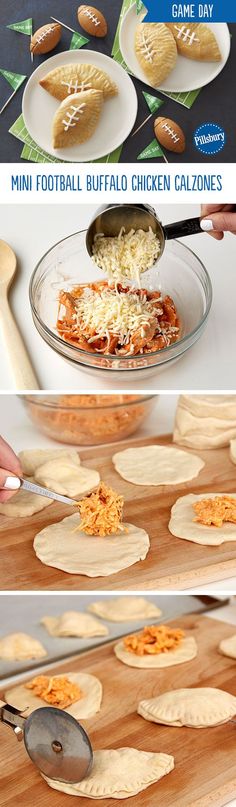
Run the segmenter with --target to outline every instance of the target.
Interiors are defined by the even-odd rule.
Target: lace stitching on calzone
[[[62,122],[64,125],[64,131],[67,132],[70,127],[75,127],[77,122],[79,121],[79,115],[83,115],[85,106],[87,104],[83,103],[78,107],[78,106],[71,105],[70,109],[68,110],[67,110],[66,114],[67,120],[63,118]]]
[[[196,36],[195,31],[191,31],[191,29],[187,28],[185,24],[180,27],[177,25],[173,26],[175,27],[176,31],[178,31],[177,39],[182,39],[183,42],[190,46],[194,43],[199,43],[200,41],[198,37]]]
[[[148,39],[148,36],[146,36],[146,33],[143,29],[141,36],[141,53],[143,53],[145,60],[149,62],[151,65],[153,62],[154,56],[156,55],[158,51],[152,46]]]

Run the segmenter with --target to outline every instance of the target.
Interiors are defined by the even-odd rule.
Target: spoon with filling
[[[4,241],[0,239],[0,325],[1,331],[4,341],[6,352],[10,365],[16,389],[21,390],[28,390],[39,389],[39,385],[33,369],[22,338],[9,306],[8,297],[8,293],[16,272],[17,264],[16,256],[11,247]]]

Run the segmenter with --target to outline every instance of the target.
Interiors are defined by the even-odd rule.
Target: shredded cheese
[[[173,629],[165,625],[155,626],[151,626],[145,627],[141,633],[128,636],[124,640],[124,646],[127,651],[139,656],[160,654],[161,653],[166,653],[177,648],[181,642],[185,635],[185,634],[180,628]]]
[[[121,280],[125,278],[135,280],[140,288],[140,274],[146,271],[153,266],[160,252],[160,242],[151,228],[147,231],[140,229],[136,230],[132,229],[126,234],[124,226],[117,237],[107,237],[102,234],[96,234],[93,246],[93,260],[96,265],[106,273],[110,280]]]
[[[39,697],[47,703],[55,706],[60,709],[64,709],[80,699],[83,695],[83,693],[77,684],[69,680],[69,678],[65,676],[58,676],[52,677],[44,675],[40,675],[35,677],[33,680],[25,685],[27,689],[33,690],[33,694]]]
[[[122,518],[124,502],[123,496],[119,496],[116,492],[103,483],[102,481],[96,493],[91,493],[78,503],[78,507],[81,518],[81,522],[74,532],[81,530],[89,535],[95,535],[103,538],[108,535],[114,535],[118,532],[123,532],[124,528],[122,524]]]
[[[89,535],[93,535],[102,537],[117,533],[124,530],[122,523],[122,517],[124,501],[123,497],[118,495],[113,489],[101,483],[97,491],[89,495],[77,503],[81,518],[81,522],[75,531],[80,530]]]
[[[138,331],[144,336],[146,328],[156,327],[152,303],[148,302],[145,295],[141,298],[131,291],[128,293],[118,292],[117,289],[111,289],[103,288],[99,294],[90,289],[86,290],[82,296],[78,299],[76,307],[76,312],[72,317],[80,326],[81,331],[85,334],[93,332],[95,336],[91,336],[87,341],[91,344],[99,338],[108,337],[110,333],[118,337],[120,344],[125,345],[130,342],[134,334]]]
[[[236,499],[228,496],[216,496],[215,498],[209,499],[203,499],[193,504],[193,508],[197,516],[193,520],[207,526],[221,527],[224,522],[236,523]]]

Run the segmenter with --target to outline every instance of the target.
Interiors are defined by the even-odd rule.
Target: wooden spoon
[[[35,375],[27,352],[21,336],[9,306],[8,297],[8,292],[16,272],[17,262],[15,254],[9,245],[0,239],[0,324],[8,358],[10,362],[15,385],[17,390],[26,390],[39,389],[39,385]]]

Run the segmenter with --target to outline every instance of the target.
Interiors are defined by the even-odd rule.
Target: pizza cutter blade
[[[53,707],[42,707],[33,712],[26,720],[24,732],[24,741],[27,753],[40,772],[49,778],[68,783],[77,783],[88,775],[92,765],[93,755],[91,744],[88,736],[81,725],[68,713]]]
[[[83,728],[72,715],[57,708],[48,706],[36,709],[29,717],[25,717],[19,710],[0,701],[0,721],[7,726],[12,728],[18,740],[24,739],[25,748],[31,760],[44,776],[49,778],[72,784],[82,781],[90,772],[93,761],[93,753],[91,744],[88,736]]]

